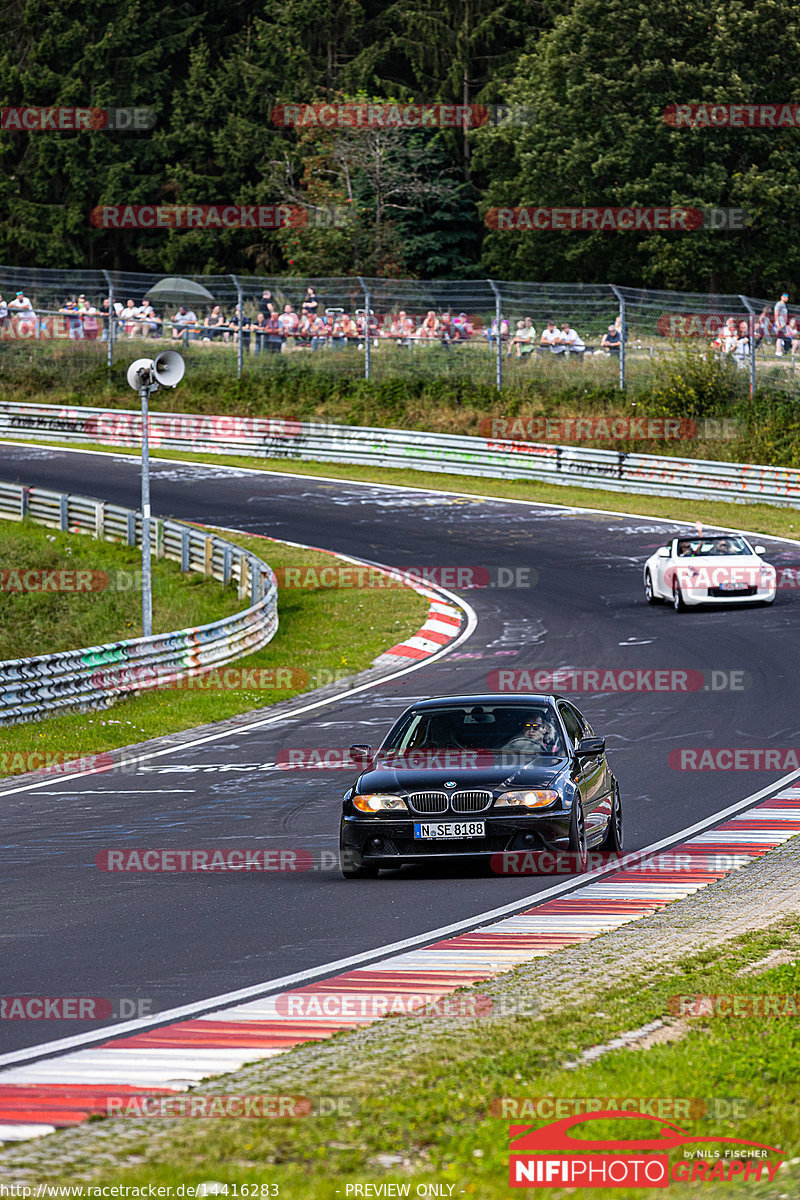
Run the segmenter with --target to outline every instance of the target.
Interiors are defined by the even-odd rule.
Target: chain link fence
[[[490,280],[416,281],[353,277],[327,278],[208,276],[176,277],[92,270],[64,271],[0,267],[0,379],[57,369],[60,382],[87,382],[87,374],[120,371],[133,359],[171,346],[185,354],[193,373],[244,375],[287,369],[355,379],[439,379],[502,388],[530,381],[585,378],[587,386],[612,386],[634,391],[651,383],[657,365],[690,349],[724,362],[734,392],[744,395],[766,385],[793,394],[800,389],[800,330],[776,329],[771,302],[755,297],[655,291],[608,285],[514,283]]]

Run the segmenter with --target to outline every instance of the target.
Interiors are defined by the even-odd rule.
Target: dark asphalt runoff
[[[336,851],[341,796],[351,777],[346,771],[281,771],[273,766],[281,748],[377,743],[401,708],[420,696],[486,691],[488,673],[503,668],[666,668],[705,672],[706,686],[690,693],[574,694],[573,699],[607,740],[610,762],[622,785],[628,851],[652,845],[768,785],[779,775],[763,771],[680,771],[669,766],[668,754],[679,747],[784,747],[799,745],[795,650],[800,601],[793,591],[781,591],[773,608],[733,608],[680,614],[644,603],[640,564],[675,528],[664,520],[156,460],[152,463],[153,513],[309,544],[395,567],[478,567],[524,586],[473,588],[460,593],[479,617],[473,636],[440,661],[312,712],[204,744],[179,747],[127,774],[115,771],[0,796],[0,877],[2,884],[0,996],[90,996],[141,1002],[154,1013],[306,969],[467,919],[554,886],[553,878],[498,877],[479,870],[403,869],[370,881],[343,881],[336,870],[283,873],[109,874],[94,867],[97,853],[110,848],[299,848]],[[135,460],[4,444],[0,449],[0,478],[139,507],[139,473]],[[0,1053],[92,1029],[87,1021],[0,1021]],[[759,536],[775,564],[797,562],[796,547]]]

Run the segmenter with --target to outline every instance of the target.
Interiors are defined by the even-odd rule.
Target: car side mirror
[[[349,746],[349,753],[352,762],[359,764],[365,764],[372,761],[374,754],[371,746],[360,744]]]
[[[766,553],[766,548],[761,545],[755,545],[754,548],[754,552],[759,555]]]
[[[599,737],[586,737],[580,740],[576,748],[576,753],[578,757],[599,757],[605,753],[605,738]]]
[[[662,558],[670,558],[670,548],[667,546],[663,546],[658,549],[656,553],[657,557]]]

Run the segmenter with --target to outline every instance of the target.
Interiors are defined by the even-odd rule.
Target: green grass
[[[126,700],[100,712],[70,713],[3,729],[0,773],[13,774],[25,769],[25,756],[45,750],[48,755],[73,759],[220,720],[275,703],[353,674],[369,666],[378,655],[419,628],[428,612],[428,601],[408,588],[372,589],[279,588],[279,632],[262,650],[235,661],[236,669],[274,671],[282,667],[296,673],[279,688],[230,690],[218,687],[201,690],[158,690]],[[160,563],[155,605],[161,630],[206,622],[243,607],[231,590],[197,575],[181,576],[177,566]],[[83,624],[78,624],[78,596],[13,597],[20,602],[10,635],[4,625],[3,657],[19,657],[18,648],[39,652],[36,636],[25,627],[24,606],[29,600],[57,602],[59,612],[45,621],[43,604],[39,620],[50,630],[49,650],[60,648],[58,613],[66,612],[73,623],[69,637],[80,645],[97,644],[99,626],[92,616],[94,597],[87,602]],[[230,540],[261,557],[277,571],[287,567],[330,567],[329,554],[294,549],[265,538],[225,534]],[[57,540],[74,551],[63,559],[70,566],[79,558],[92,565],[101,553],[130,568],[135,551],[99,543],[85,535],[57,535]],[[125,622],[113,628],[113,607],[102,630],[113,639],[140,635],[140,596],[126,596]],[[172,593],[183,598],[181,608],[165,606],[166,577]],[[0,537],[21,535],[19,525],[0,523]],[[48,554],[57,547],[41,532]],[[32,534],[38,542],[39,531],[28,527]]]
[[[646,1049],[610,1051],[592,1065],[564,1068],[585,1049],[669,1014],[671,997],[680,994],[791,993],[800,991],[800,967],[796,962],[755,975],[737,976],[737,970],[777,947],[799,944],[800,920],[792,919],[611,987],[596,986],[538,1016],[520,1016],[428,1023],[418,1046],[413,1033],[394,1041],[395,1054],[378,1049],[379,1064],[371,1060],[368,1046],[359,1049],[359,1033],[337,1035],[339,1054],[317,1073],[316,1087],[284,1087],[278,1092],[347,1097],[347,1116],[280,1120],[148,1121],[158,1139],[127,1137],[123,1145],[112,1134],[103,1147],[122,1155],[112,1179],[126,1185],[192,1183],[212,1179],[233,1184],[272,1183],[293,1200],[335,1200],[349,1183],[408,1182],[412,1185],[434,1182],[455,1184],[453,1194],[491,1200],[508,1196],[507,1120],[491,1115],[492,1101],[502,1097],[693,1099],[717,1104],[712,1114],[700,1115],[697,1108],[666,1117],[694,1135],[737,1137],[776,1146],[793,1159],[800,1146],[800,1048],[796,1018],[692,1018],[683,1040]],[[797,1197],[800,1177],[796,1162],[778,1173],[773,1185],[670,1184],[670,1197],[720,1196]],[[258,1084],[280,1065],[284,1079],[291,1078],[291,1052],[275,1063],[248,1067],[246,1087],[237,1078],[216,1080],[212,1089],[221,1093],[276,1094],[275,1084]],[[633,1137],[632,1123],[605,1122],[581,1131],[585,1137]],[[651,1200],[664,1194],[663,1189],[614,1189],[613,1196]],[[582,1200],[600,1200],[609,1190],[580,1188]],[[554,1187],[547,1194],[556,1200],[577,1193]],[[530,990],[531,969],[525,967],[519,988]],[[399,1164],[381,1163],[380,1154],[400,1157]],[[683,1156],[680,1148],[669,1155],[673,1164]],[[129,1154],[138,1164],[125,1170]],[[518,1123],[545,1124],[542,1118]]]
[[[107,643],[141,635],[141,550],[94,539],[86,535],[42,528],[30,521],[19,522],[0,520],[0,558],[3,572],[7,572],[5,590],[0,595],[0,661]],[[153,558],[153,632],[158,633],[208,623],[234,613],[247,605],[238,600],[235,587],[222,585],[197,573],[181,573],[178,563]],[[19,591],[15,572],[65,572],[55,580],[73,590],[78,582],[92,584],[92,591]],[[92,580],[70,579],[70,572],[91,572]]]

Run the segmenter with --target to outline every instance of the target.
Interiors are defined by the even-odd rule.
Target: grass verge
[[[0,775],[25,772],[30,756],[45,752],[54,759],[71,760],[224,719],[284,700],[364,670],[381,653],[419,628],[428,612],[428,601],[409,588],[374,589],[314,588],[279,588],[279,629],[272,641],[260,651],[237,660],[232,666],[243,672],[259,671],[258,683],[273,681],[281,686],[255,690],[243,678],[244,687],[234,690],[201,680],[187,690],[157,690],[120,702],[109,709],[90,713],[70,713],[3,729]],[[202,623],[243,607],[233,592],[198,575],[182,576],[176,565],[159,563],[169,575],[169,588],[185,598],[181,609],[162,610],[161,598],[155,602],[162,630]],[[262,538],[224,533],[225,537],[267,561],[276,570],[299,567],[319,569],[331,566],[331,555],[301,550]],[[63,559],[71,566],[78,560],[97,564],[100,554],[120,557],[104,559],[109,569],[131,569],[131,561],[140,565],[139,552],[97,542],[85,535],[56,535],[74,551]],[[22,602],[12,629],[21,642],[4,637],[5,657],[17,657],[16,645],[32,643],[24,629],[24,604],[30,599],[46,599],[29,595],[13,598]],[[130,611],[131,627],[119,626],[109,639],[137,636],[141,628]],[[80,626],[85,645],[98,643],[97,625]],[[50,623],[54,649],[66,647],[58,641],[58,628]],[[3,521],[0,530],[1,537],[19,528]],[[141,594],[138,590],[130,600],[137,613]],[[202,611],[194,606],[194,596],[203,594]],[[57,597],[71,606],[79,596]],[[45,540],[43,545],[55,548],[57,544]],[[91,619],[93,596],[86,617]]]
[[[103,1126],[106,1168],[72,1158],[71,1169],[86,1167],[81,1177],[109,1179],[128,1186],[189,1184],[211,1179],[229,1184],[228,1196],[247,1195],[243,1185],[274,1185],[269,1193],[297,1200],[330,1200],[348,1195],[403,1195],[403,1191],[378,1191],[378,1185],[409,1185],[412,1197],[419,1185],[437,1183],[440,1195],[466,1195],[488,1200],[508,1196],[508,1117],[493,1116],[493,1102],[518,1097],[598,1100],[609,1109],[608,1099],[662,1100],[661,1118],[697,1136],[739,1138],[779,1147],[791,1161],[800,1143],[800,1108],[797,1103],[800,1062],[796,1015],[673,1017],[675,997],[701,994],[762,996],[800,993],[800,966],[794,961],[752,975],[741,971],[781,947],[795,958],[800,947],[800,920],[795,916],[642,974],[633,971],[611,986],[586,982],[579,992],[537,1014],[442,1020],[401,1018],[387,1023],[398,1027],[393,1053],[375,1054],[359,1032],[338,1035],[325,1046],[338,1050],[310,1081],[307,1069],[303,1095],[338,1103],[337,1115],[290,1119],[129,1121]],[[671,1182],[669,1196],[721,1196],[797,1197],[800,1175],[796,1156],[769,1184],[766,1175],[759,1183]],[[248,1067],[237,1077],[215,1080],[210,1091],[222,1094],[276,1094],[268,1079],[278,1065],[290,1079],[293,1058],[299,1049],[274,1062]],[[673,1042],[610,1050],[594,1061],[580,1065],[581,1052],[659,1019],[672,1024]],[[641,1124],[622,1120],[595,1122],[580,1134],[601,1139],[642,1137]],[[585,1200],[608,1197],[608,1188],[548,1188],[553,1200],[576,1194]],[[654,1200],[664,1189],[615,1188],[614,1196]],[[685,1156],[681,1147],[669,1153],[673,1165]],[[534,1116],[518,1123],[541,1125],[547,1120]],[[603,938],[593,943],[602,960]],[[53,1176],[64,1177],[51,1157]]]

